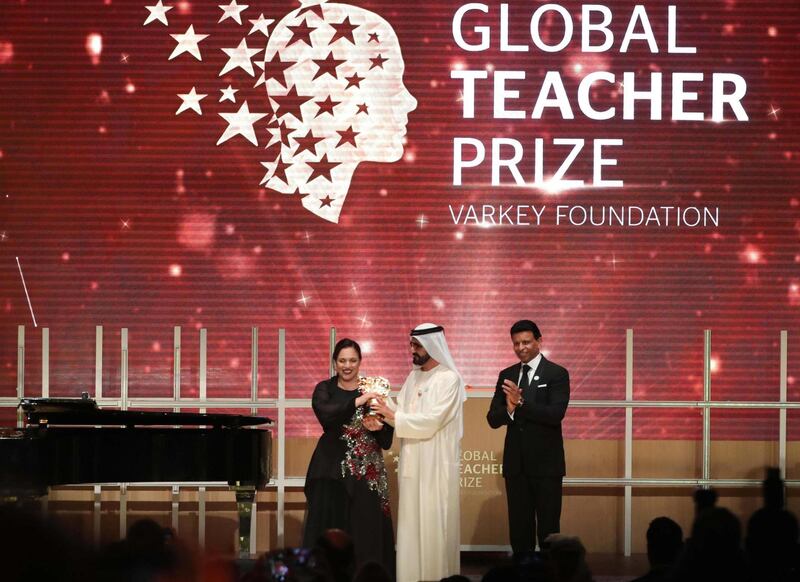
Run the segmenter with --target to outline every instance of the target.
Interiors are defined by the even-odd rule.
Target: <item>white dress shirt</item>
[[[525,363],[521,363],[520,373],[517,382],[517,386],[521,385],[522,377],[522,368],[527,364],[530,368],[527,373],[528,379],[528,385],[533,387],[533,380],[535,372],[539,365],[542,358],[542,354],[540,353],[529,362]],[[510,412],[507,411],[509,416],[513,421],[514,417],[514,411]]]

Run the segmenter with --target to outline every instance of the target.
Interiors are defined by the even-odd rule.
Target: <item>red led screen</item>
[[[712,397],[723,400],[777,400],[779,380],[779,331],[790,329],[789,397],[798,399],[798,312],[800,305],[797,46],[800,39],[800,5],[795,1],[706,1],[582,4],[418,2],[303,3],[122,0],[4,1],[0,6],[0,355],[2,396],[15,394],[17,325],[27,325],[26,387],[33,392],[40,379],[40,332],[33,324],[50,329],[50,394],[75,395],[94,386],[94,325],[105,326],[104,394],[119,392],[119,328],[129,328],[131,396],[171,396],[173,325],[182,326],[183,396],[198,395],[198,329],[208,328],[209,396],[248,396],[251,326],[260,328],[260,384],[264,395],[276,395],[277,328],[287,328],[288,395],[303,398],[327,372],[328,330],[357,339],[365,349],[364,370],[400,383],[409,369],[407,330],[425,320],[442,324],[462,373],[472,386],[493,386],[499,370],[514,361],[507,330],[516,319],[533,318],[542,329],[547,356],[570,369],[574,399],[623,399],[626,328],[635,330],[635,398],[690,401],[702,398],[703,329],[712,329]],[[567,435],[580,438],[622,435],[623,418],[615,413],[568,415]],[[716,438],[772,438],[769,415],[755,415],[746,423],[721,414],[712,419]],[[700,423],[637,423],[637,437],[697,438]]]

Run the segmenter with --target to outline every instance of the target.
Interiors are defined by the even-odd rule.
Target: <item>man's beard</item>
[[[421,366],[428,362],[431,358],[430,354],[420,355],[413,353],[412,356],[412,360],[415,365]]]

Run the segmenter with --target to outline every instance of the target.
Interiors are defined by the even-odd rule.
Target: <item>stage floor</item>
[[[635,554],[629,557],[616,554],[587,554],[587,561],[595,582],[627,582],[648,572],[648,563],[646,554]],[[509,555],[505,553],[489,552],[461,552],[461,568],[462,574],[475,581],[480,581],[483,575],[492,567],[508,563],[510,559]]]

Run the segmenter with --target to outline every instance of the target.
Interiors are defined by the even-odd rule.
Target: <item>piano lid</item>
[[[130,411],[103,409],[98,408],[96,401],[88,397],[88,393],[84,392],[81,398],[23,398],[18,406],[25,412],[28,425],[44,426],[51,425],[68,426],[72,425],[109,426],[211,426],[217,428],[235,428],[268,424],[272,424],[272,420],[266,417],[215,413],[211,414],[149,411]]]

